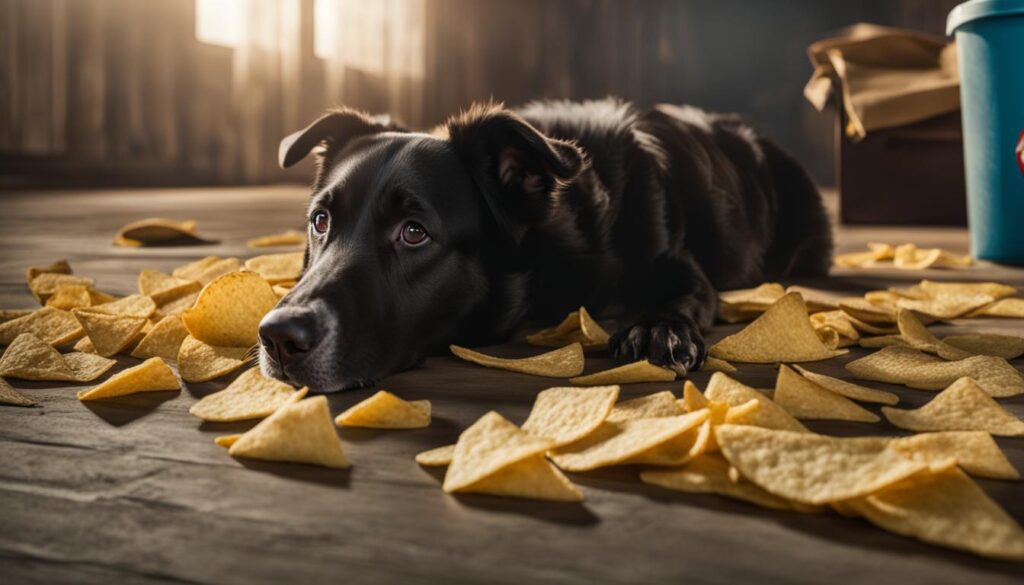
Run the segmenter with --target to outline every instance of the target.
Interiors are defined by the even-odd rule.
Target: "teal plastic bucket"
[[[970,0],[954,8],[947,20],[947,34],[955,34],[959,62],[964,152],[972,251],[977,258],[1019,264],[1024,263],[1024,0]]]

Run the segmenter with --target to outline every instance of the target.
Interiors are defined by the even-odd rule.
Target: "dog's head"
[[[288,168],[316,149],[319,161],[308,211],[308,240],[304,272],[298,283],[260,324],[260,360],[264,373],[322,392],[368,384],[390,373],[413,366],[429,352],[457,340],[468,341],[479,331],[512,325],[522,315],[509,315],[516,308],[502,307],[502,280],[515,271],[516,250],[531,229],[546,220],[559,189],[579,173],[584,159],[571,143],[550,139],[507,110],[492,106],[475,108],[455,118],[431,134],[409,132],[382,117],[371,117],[352,110],[333,111],[280,142],[280,164]]]

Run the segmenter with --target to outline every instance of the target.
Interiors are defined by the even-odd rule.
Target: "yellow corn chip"
[[[797,433],[743,425],[722,425],[717,428],[717,439],[722,452],[730,463],[737,468],[742,476],[774,495],[805,504],[818,505],[867,495],[928,468],[928,464],[910,460],[894,450],[873,442],[840,439],[811,433]]]
[[[899,403],[898,395],[888,392],[865,387],[840,379],[810,371],[798,365],[792,366],[804,377],[822,387],[841,396],[859,401],[892,405]]]
[[[646,418],[678,416],[686,413],[679,406],[671,391],[660,392],[625,401],[615,405],[607,417],[607,422],[621,422]]]
[[[163,305],[187,295],[198,292],[203,286],[197,281],[189,280],[176,277],[154,270],[146,270],[139,273],[138,284],[140,294],[149,296],[157,305]]]
[[[81,284],[63,284],[57,286],[54,292],[45,303],[45,306],[53,307],[64,310],[87,307],[92,306],[92,295],[88,286]]]
[[[952,468],[940,471],[920,473],[865,497],[845,503],[855,512],[885,530],[915,538],[927,543],[965,551],[986,557],[1007,560],[1024,560],[1024,531],[1019,524],[985,493],[983,489],[958,469]]]
[[[295,283],[288,283],[288,287],[283,284],[276,284],[272,286],[274,293],[280,298],[282,298],[288,294],[293,288]]]
[[[78,352],[73,352],[62,355],[64,362],[70,369],[75,377],[75,381],[82,382],[92,381],[98,378],[116,364],[115,360],[106,358],[93,354]]]
[[[867,323],[858,319],[846,311],[843,311],[846,315],[847,320],[853,325],[855,329],[862,334],[878,335],[898,334],[898,327],[893,323],[883,324],[885,325]]]
[[[577,441],[594,431],[611,413],[619,394],[619,386],[584,387],[559,387],[546,389],[538,394],[528,417],[521,427],[523,431],[534,436],[551,440],[551,449]]]
[[[699,371],[721,372],[732,373],[737,371],[737,368],[726,360],[708,356]]]
[[[973,265],[973,259],[968,255],[960,255],[938,248],[922,249],[913,244],[908,243],[896,247],[893,259],[893,266],[900,269],[917,270],[932,268],[965,268]]]
[[[759,406],[743,419],[745,424],[773,429],[788,430],[798,432],[810,432],[798,420],[763,394],[721,373],[714,373],[711,378],[705,392],[705,396],[708,400],[723,402],[732,407],[738,407],[756,399]]]
[[[74,373],[64,360],[59,352],[35,336],[29,333],[24,333],[15,338],[8,346],[0,359],[0,376],[23,379],[32,380],[75,381],[76,377]]]
[[[91,389],[79,391],[77,395],[79,400],[84,401],[116,397],[142,392],[180,390],[180,383],[174,373],[161,358],[151,358],[138,365],[119,372],[101,384]]]
[[[920,300],[905,298],[898,301],[897,306],[901,308],[910,309],[937,319],[948,320],[963,316],[983,306],[989,305],[995,300],[992,296],[984,294],[964,295],[955,295],[943,294]]]
[[[694,412],[704,408],[708,408],[710,402],[692,381],[685,380],[683,390],[683,406],[687,412]]]
[[[277,304],[278,299],[267,280],[253,272],[234,272],[222,276],[204,287],[194,307],[182,313],[182,319],[191,336],[215,346],[246,347],[255,345],[258,340],[258,328],[262,317]]]
[[[242,373],[229,385],[224,390],[207,395],[193,405],[188,412],[204,421],[215,422],[228,422],[264,418],[270,415],[282,406],[302,399],[308,391],[307,387],[297,390],[284,382],[264,377],[258,368],[252,368]]]
[[[552,441],[527,434],[492,410],[483,416],[461,434],[455,447],[451,464],[446,473],[443,486],[444,492],[472,491],[474,484],[512,465],[537,455],[542,455],[551,447]]]
[[[742,330],[720,341],[711,348],[709,353],[714,357],[741,362],[763,363],[813,361],[831,358],[844,354],[847,350],[831,350],[822,344],[810,322],[802,297],[797,293],[791,293],[784,296],[753,322]]]
[[[888,244],[880,243],[868,243],[869,251],[848,253],[837,255],[834,259],[835,265],[848,268],[864,268],[874,266],[888,260],[893,260],[895,253],[894,247]]]
[[[62,259],[54,262],[47,266],[30,266],[26,271],[26,282],[30,282],[35,279],[38,275],[46,273],[68,274],[72,274],[73,270],[67,260]]]
[[[199,290],[182,296],[159,306],[159,312],[166,316],[169,315],[179,316],[189,309],[193,307],[200,294]]]
[[[115,236],[114,243],[121,246],[135,247],[149,245],[169,244],[178,240],[191,240],[196,239],[196,224],[195,220],[179,221],[161,218],[148,218],[130,223],[122,227]]]
[[[858,342],[861,347],[868,348],[880,348],[892,346],[909,346],[906,340],[899,334],[892,334],[888,335],[884,335],[868,337],[862,337]]]
[[[956,461],[957,465],[972,475],[996,479],[1019,479],[1020,475],[1006,457],[988,432],[980,431],[950,431],[946,432],[931,432],[921,433],[906,437],[880,439],[888,442],[889,446],[909,458],[925,462],[933,465],[952,458]]]
[[[901,338],[910,346],[916,349],[937,355],[948,360],[957,360],[969,357],[970,353],[944,343],[931,334],[911,310],[899,309],[897,320]]]
[[[844,347],[853,343],[860,338],[860,333],[851,322],[845,312],[837,310],[820,312],[810,315],[811,324],[821,337],[823,331],[834,331],[837,337],[837,347]]]
[[[582,346],[577,342],[559,349],[527,358],[515,359],[500,358],[487,355],[455,345],[448,346],[453,354],[462,359],[487,367],[540,376],[562,378],[566,378],[577,375],[583,371],[584,357]]]
[[[254,257],[245,262],[245,269],[258,273],[272,285],[283,281],[291,281],[298,280],[302,273],[304,258],[304,252],[290,252],[286,253],[272,254]]]
[[[975,430],[986,431],[997,436],[1024,436],[1024,423],[997,403],[972,378],[961,378],[937,395],[928,403],[917,409],[898,409],[884,406],[882,412],[894,426],[912,431],[960,431]]]
[[[696,427],[691,428],[684,433],[627,459],[623,463],[676,467],[686,464],[704,453],[712,436],[714,424],[712,424],[710,410],[697,412],[700,413],[707,413],[707,418]],[[723,415],[729,406],[720,403],[714,403],[717,411]]]
[[[87,311],[115,315],[148,318],[153,314],[156,309],[156,303],[149,297],[144,295],[134,294],[110,302],[95,306],[89,307]]]
[[[574,377],[569,380],[573,385],[588,386],[646,382],[662,382],[673,381],[677,374],[670,369],[654,365],[645,360],[586,375]]]
[[[37,309],[9,309],[5,310],[0,310],[0,324],[5,323],[18,318],[26,316],[34,312]]]
[[[890,346],[865,357],[846,364],[846,369],[858,378],[905,385],[912,388],[928,390],[941,390],[962,377],[971,377],[990,395],[996,397],[1006,397],[1024,393],[1024,377],[1004,359],[990,356],[975,356],[955,361],[945,361],[908,347]]]
[[[865,330],[859,327],[858,322],[878,327],[888,328],[896,323],[896,308],[876,305],[862,298],[845,298],[839,301],[839,309],[853,318],[852,322],[861,332]],[[866,331],[873,334],[873,331]]]
[[[543,455],[535,455],[505,467],[494,473],[459,491],[481,493],[495,495],[555,501],[578,502],[583,500],[583,495],[566,476],[548,462]]]
[[[76,309],[73,313],[82,326],[96,351],[96,353],[104,357],[110,357],[120,352],[130,345],[148,323],[147,318],[118,315],[111,315],[99,312]]]
[[[840,294],[801,286],[790,286],[785,289],[785,293],[799,293],[803,298],[809,314],[813,314],[838,310],[838,301],[843,297]]]
[[[0,378],[0,404],[4,404],[18,406],[35,406],[37,403],[20,393],[2,378]]]
[[[590,315],[583,306],[579,310],[571,312],[561,323],[554,327],[544,329],[526,337],[527,342],[533,345],[548,347],[560,347],[571,343],[578,342],[585,347],[604,347],[608,344],[609,335]]]
[[[172,272],[172,276],[186,280],[199,281],[199,276],[212,266],[222,260],[219,256],[208,256],[177,267]]]
[[[242,432],[237,434],[227,435],[215,437],[214,441],[216,445],[227,448],[229,448],[242,436]]]
[[[431,404],[429,400],[406,401],[387,391],[381,389],[379,392],[348,409],[335,418],[335,423],[339,426],[387,429],[408,429],[423,428],[430,425],[431,417]]]
[[[910,290],[923,292],[926,297],[945,295],[958,296],[970,296],[979,294],[991,296],[997,300],[1017,294],[1017,289],[1005,284],[993,282],[939,282],[927,280],[923,280]]]
[[[305,233],[292,230],[287,230],[283,232],[251,239],[247,241],[247,246],[251,248],[273,247],[306,245],[306,237]]]
[[[766,508],[781,510],[794,510],[794,506],[786,500],[773,495],[747,481],[733,482],[729,476],[730,464],[718,454],[704,454],[689,463],[681,469],[644,471],[639,475],[642,482],[672,490],[690,493],[714,494],[744,501]]]
[[[1024,298],[1012,297],[1000,299],[967,313],[964,317],[990,317],[1013,318],[1024,318]]]
[[[163,318],[153,326],[131,352],[131,356],[142,359],[153,357],[159,357],[169,360],[177,360],[180,348],[184,340],[189,334],[180,318],[174,315],[170,315]]]
[[[864,409],[849,399],[825,389],[809,379],[802,377],[786,365],[781,365],[778,373],[773,401],[798,419],[813,420],[842,420],[873,423],[881,421],[878,416]]]
[[[198,340],[191,336],[187,336],[181,344],[177,360],[179,372],[183,380],[187,382],[204,382],[220,377],[240,368],[245,365],[248,348],[213,346]]]
[[[942,342],[948,345],[959,349],[971,355],[988,355],[1010,360],[1024,355],[1024,337],[989,333],[974,333],[970,334],[951,335],[942,338]]]
[[[558,467],[568,471],[585,471],[607,466],[632,462],[646,452],[680,436],[704,422],[709,413],[705,410],[678,416],[628,420],[620,423],[606,422],[601,425],[593,432],[577,442],[557,449],[552,455],[552,459]]]
[[[764,312],[774,303],[786,294],[786,290],[779,283],[765,283],[754,288],[726,291],[719,294],[719,318],[726,322],[733,323],[752,320]]]
[[[333,468],[348,468],[349,463],[344,453],[332,420],[326,397],[321,395],[282,406],[231,444],[229,454],[234,457],[242,457],[273,461],[303,463]]]
[[[428,467],[441,466],[446,466],[450,464],[454,454],[456,445],[452,444],[428,450],[420,453],[416,455],[415,459],[418,464]]]
[[[57,291],[58,287],[72,285],[80,285],[90,287],[94,286],[94,280],[90,278],[74,276],[69,274],[53,273],[40,273],[29,282],[29,287],[33,295],[40,303],[44,303]]]
[[[22,334],[29,333],[50,345],[59,346],[75,340],[84,335],[84,331],[76,318],[69,312],[50,307],[44,307],[26,315],[0,324],[0,345],[10,345],[15,338]]]

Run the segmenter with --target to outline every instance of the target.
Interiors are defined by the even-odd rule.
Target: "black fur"
[[[700,366],[706,355],[702,334],[716,314],[716,290],[752,286],[767,280],[826,273],[831,260],[831,233],[816,187],[797,162],[736,118],[668,104],[644,111],[617,100],[588,102],[538,102],[514,111],[495,105],[477,106],[455,117],[432,134],[409,133],[388,121],[347,110],[334,112],[281,142],[281,164],[293,164],[319,143],[322,149],[310,212],[327,211],[333,223],[324,237],[311,231],[305,274],[263,324],[261,362],[266,373],[325,392],[363,384],[419,362],[425,354],[445,348],[448,343],[481,344],[506,340],[528,317],[551,323],[582,304],[596,314],[615,304],[629,317],[611,339],[609,350],[623,362],[645,358],[684,373]],[[426,227],[432,239],[415,249],[403,244],[399,232],[410,218]],[[298,335],[297,351],[278,351]]]

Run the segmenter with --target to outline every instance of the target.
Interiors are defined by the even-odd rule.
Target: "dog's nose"
[[[311,311],[294,308],[282,308],[273,310],[262,319],[259,328],[259,338],[267,353],[276,359],[281,366],[299,358],[314,347],[316,339],[315,322]]]

